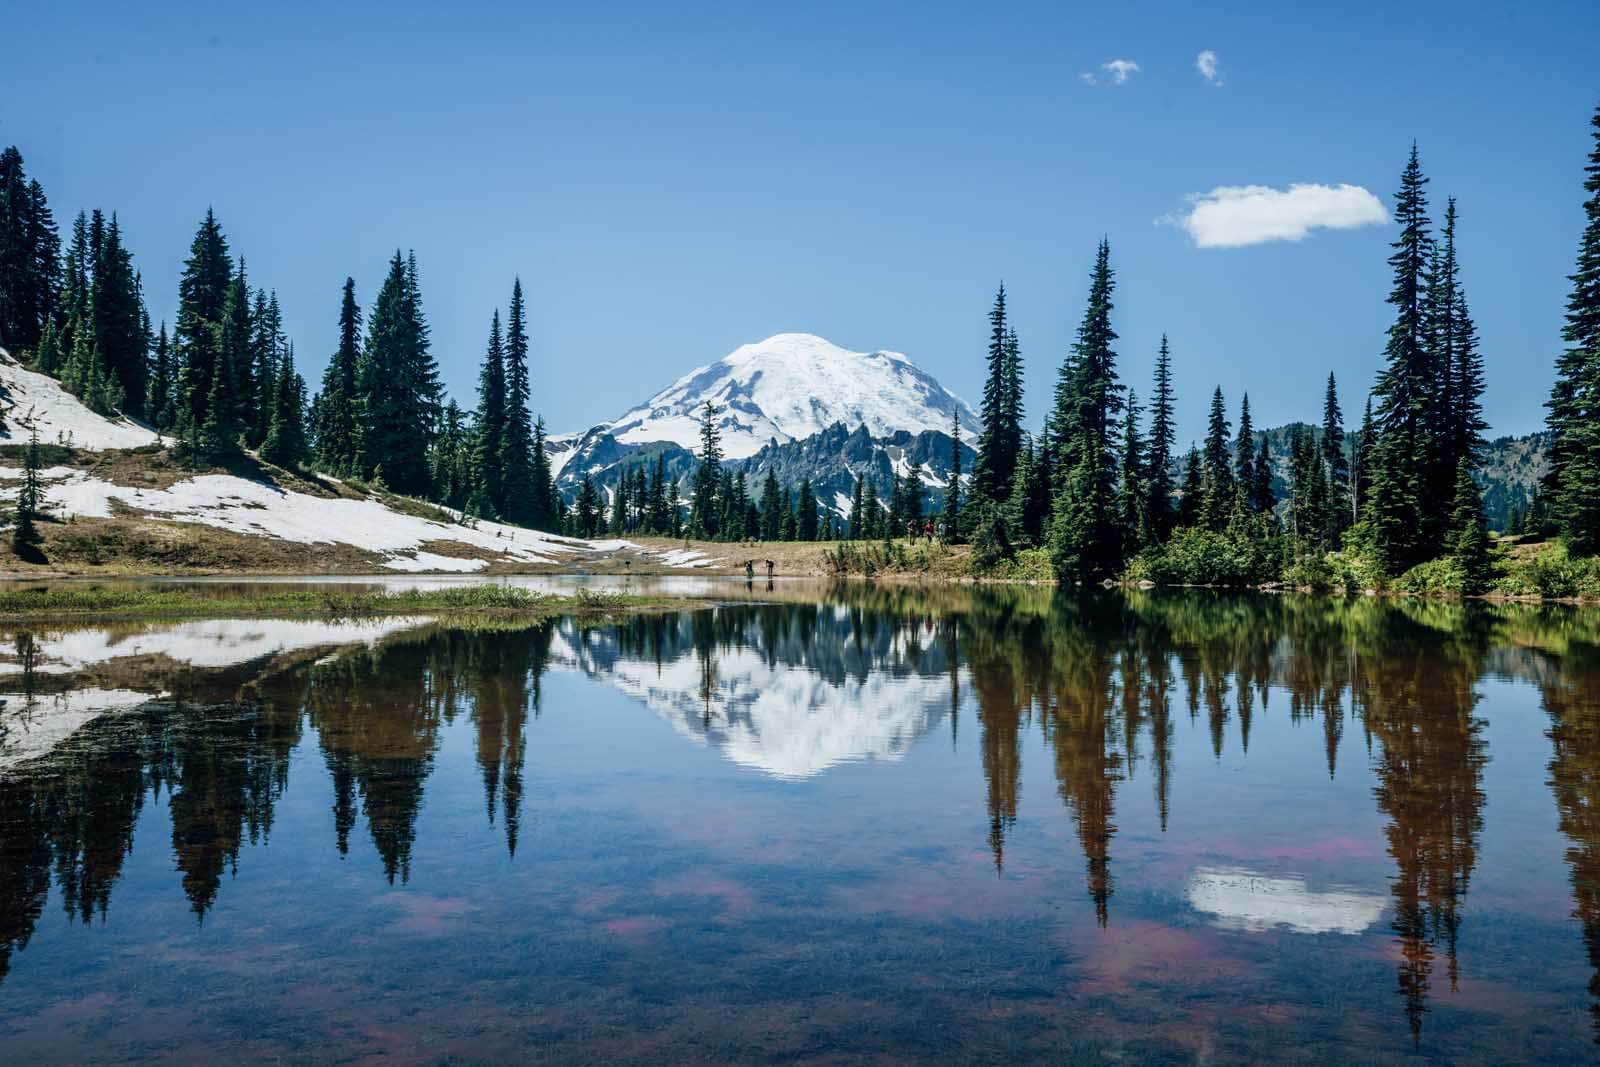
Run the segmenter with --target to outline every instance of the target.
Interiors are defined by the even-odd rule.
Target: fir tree
[[[1219,385],[1213,392],[1204,451],[1204,488],[1201,510],[1201,522],[1213,531],[1221,531],[1226,524],[1232,505],[1234,490],[1229,451],[1231,427],[1226,415],[1223,393]]]
[[[261,447],[261,457],[268,462],[287,469],[298,468],[306,462],[309,452],[305,423],[305,384],[295,368],[292,349],[284,353],[280,362],[274,367],[272,409],[267,432]]]
[[[212,349],[214,357],[209,394],[204,405],[205,415],[199,429],[199,456],[214,465],[238,454],[245,429],[245,412],[241,411],[240,366],[249,358],[251,334],[249,308],[250,296],[242,267],[229,286],[220,320],[214,327],[216,338]]]
[[[990,332],[987,359],[988,371],[985,381],[981,409],[983,424],[978,446],[978,458],[974,470],[974,494],[995,503],[1002,499],[1009,488],[1020,439],[1020,426],[1012,421],[1017,414],[1013,400],[1014,359],[1008,349],[1005,288],[1001,284],[989,314]]]
[[[179,285],[179,308],[173,336],[177,359],[181,370],[178,402],[183,407],[179,419],[193,430],[206,422],[214,384],[220,328],[233,277],[227,243],[212,211],[208,210],[192,242]]]
[[[1273,487],[1273,476],[1269,443],[1264,436],[1255,454],[1255,464],[1251,477],[1249,495],[1251,511],[1271,517],[1276,503]]]
[[[37,528],[37,522],[41,515],[44,498],[40,478],[40,458],[36,426],[30,429],[30,439],[24,454],[23,476],[18,490],[13,514],[12,547],[15,554],[26,557],[35,553],[41,538]]]
[[[515,279],[508,318],[505,348],[505,409],[501,459],[504,512],[512,521],[526,523],[534,516],[535,489],[528,336],[526,326],[524,302],[520,279]]]
[[[902,499],[900,511],[902,520],[911,530],[914,537],[923,527],[925,512],[925,493],[920,462],[912,460],[909,465],[906,473],[899,483]]]
[[[810,478],[806,477],[802,481],[796,505],[796,539],[808,542],[817,540],[818,530],[819,509]]]
[[[1481,491],[1473,478],[1473,461],[1466,455],[1459,460],[1454,490],[1449,539],[1450,552],[1462,574],[1463,592],[1471,594],[1482,592],[1488,585],[1492,571],[1486,519],[1483,511]]]
[[[372,472],[381,466],[392,492],[423,497],[430,492],[428,452],[442,410],[437,366],[429,350],[429,330],[421,304],[420,285],[414,256],[403,258],[397,250],[372,308],[358,379],[363,398],[362,467]]]
[[[1321,440],[1321,456],[1327,473],[1328,507],[1326,538],[1330,545],[1337,545],[1344,530],[1355,520],[1356,512],[1353,500],[1350,466],[1345,453],[1345,437],[1342,412],[1338,397],[1335,376],[1330,371],[1325,393]]]
[[[851,503],[847,521],[849,539],[854,540],[862,539],[863,533],[863,479],[858,475],[854,480]]]
[[[528,523],[536,529],[554,532],[559,529],[559,498],[546,446],[546,430],[542,416],[535,419],[532,446],[533,459],[532,478],[533,509]],[[652,532],[664,534],[664,501],[662,499],[661,518],[653,521]],[[658,456],[656,492],[652,497],[653,503],[660,494],[660,485],[662,457]]]
[[[1205,491],[1202,458],[1198,449],[1191,447],[1187,455],[1178,503],[1177,522],[1178,527],[1193,527],[1201,524]]]
[[[13,145],[0,152],[0,343],[15,353],[37,350],[48,323],[56,316],[61,284],[60,237],[41,184],[27,178],[21,153]]]
[[[495,518],[505,513],[505,500],[503,470],[506,406],[506,379],[503,338],[499,313],[497,308],[493,314],[484,360],[480,370],[478,386],[478,414],[473,464],[476,495],[488,509],[482,513]]]
[[[1057,440],[1051,462],[1061,466],[1055,473],[1063,479],[1054,504],[1051,533],[1051,556],[1058,575],[1065,580],[1084,580],[1110,574],[1119,569],[1122,544],[1115,509],[1116,463],[1109,430],[1123,410],[1122,387],[1118,382],[1111,317],[1114,276],[1109,265],[1109,243],[1102,239],[1097,251],[1085,313],[1074,343],[1071,359],[1063,366],[1051,421]]]
[[[1600,105],[1590,120],[1593,145],[1585,167],[1584,228],[1581,235],[1566,308],[1562,336],[1566,346],[1556,365],[1556,380],[1548,403],[1547,424],[1551,434],[1550,467],[1540,499],[1549,511],[1561,536],[1575,552],[1590,554],[1600,551]]]
[[[778,540],[782,531],[783,519],[782,513],[784,506],[779,487],[774,471],[770,467],[764,480],[760,503],[761,527],[760,536],[762,540],[771,541]]]
[[[719,516],[717,494],[722,457],[719,430],[717,424],[718,409],[708,399],[702,410],[700,434],[701,442],[700,461],[694,475],[690,508],[691,512],[690,528],[692,537],[714,539],[718,533],[717,524]]]
[[[866,478],[863,491],[862,518],[862,526],[859,538],[863,540],[874,539],[883,533],[884,514],[882,505],[877,493],[875,480]]]
[[[104,223],[98,246],[94,251],[91,272],[90,319],[94,345],[98,350],[103,371],[125,399],[124,404],[130,414],[142,416],[147,385],[147,337],[144,327],[144,309],[131,256],[123,244],[117,215],[113,213],[108,223]]]
[[[1254,500],[1250,490],[1253,483],[1255,463],[1254,448],[1254,431],[1250,413],[1248,393],[1244,393],[1242,397],[1240,418],[1235,443],[1234,478],[1237,492],[1245,499],[1247,505],[1253,509]]]
[[[620,536],[627,533],[627,520],[629,505],[628,501],[630,484],[625,470],[619,478],[612,495],[612,508],[608,532],[614,536]]]
[[[1358,516],[1364,511],[1370,501],[1371,483],[1371,460],[1376,440],[1376,429],[1373,417],[1372,403],[1369,395],[1366,402],[1362,422],[1353,452],[1351,470],[1351,489],[1354,500],[1354,513]]]
[[[1154,539],[1164,541],[1171,531],[1174,519],[1173,504],[1174,487],[1172,471],[1175,445],[1174,399],[1172,385],[1170,351],[1167,338],[1163,333],[1156,363],[1146,466],[1147,501],[1145,506]]]
[[[1124,542],[1124,555],[1130,558],[1151,541],[1153,535],[1146,510],[1148,494],[1143,446],[1137,420],[1139,410],[1136,396],[1131,389],[1127,398],[1123,431],[1121,475],[1119,481],[1118,511]]]
[[[1430,446],[1437,382],[1429,344],[1426,299],[1429,287],[1432,244],[1423,176],[1414,144],[1396,199],[1395,218],[1401,229],[1389,261],[1395,275],[1388,300],[1395,310],[1395,320],[1389,329],[1383,369],[1374,388],[1377,437],[1370,460],[1371,496],[1367,512],[1383,563],[1395,575],[1434,554],[1439,546],[1443,503],[1427,493],[1431,462]]]
[[[356,471],[360,453],[358,436],[360,421],[358,386],[362,321],[361,311],[356,301],[354,279],[347,277],[343,287],[338,323],[339,339],[337,347],[324,372],[316,428],[317,449],[320,465],[336,475],[347,476]]]
[[[574,521],[578,536],[585,538],[594,538],[600,521],[601,502],[589,475],[585,474],[578,490],[574,507]]]
[[[177,387],[177,373],[168,339],[165,321],[162,321],[156,339],[144,406],[145,417],[150,424],[160,431],[170,430],[175,422],[173,409]]]

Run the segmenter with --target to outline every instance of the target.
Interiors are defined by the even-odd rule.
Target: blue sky
[[[520,273],[531,304],[536,406],[558,432],[610,418],[693,367],[777,331],[811,330],[847,347],[900,349],[970,401],[979,393],[988,304],[1003,277],[1028,366],[1030,422],[1036,422],[1078,319],[1095,242],[1107,235],[1119,277],[1116,317],[1124,377],[1145,394],[1160,333],[1172,336],[1183,436],[1199,434],[1211,386],[1250,391],[1258,426],[1317,415],[1326,372],[1337,372],[1352,423],[1381,358],[1390,226],[1359,222],[1371,199],[1258,200],[1201,239],[1255,236],[1264,212],[1353,223],[1238,247],[1203,247],[1179,224],[1194,195],[1229,186],[1355,185],[1388,207],[1411,140],[1418,140],[1438,217],[1447,194],[1459,198],[1463,278],[1483,336],[1494,430],[1521,433],[1540,425],[1577,236],[1589,116],[1600,96],[1600,3],[1249,5],[1170,4],[566,5],[512,4],[79,4],[67,0],[11,21],[0,143],[17,143],[64,224],[81,207],[118,210],[156,318],[172,318],[178,272],[197,219],[212,204],[256,283],[278,290],[300,359],[313,383],[333,346],[340,284],[352,274],[366,303],[394,247],[415,248],[446,385],[468,402],[490,314]],[[1196,68],[1204,50],[1216,54],[1215,79]]]

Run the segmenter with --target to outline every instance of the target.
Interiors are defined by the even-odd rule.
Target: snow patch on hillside
[[[91,411],[50,377],[23,368],[15,363],[4,349],[0,349],[0,425],[0,441],[23,442],[29,440],[30,430],[36,429],[41,443],[61,443],[92,450],[133,448],[157,442],[161,437],[150,429],[129,420],[109,420]]]

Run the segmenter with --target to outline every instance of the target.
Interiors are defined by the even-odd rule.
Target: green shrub
[[[1196,526],[1178,529],[1165,545],[1149,549],[1139,555],[1125,573],[1125,578],[1134,581],[1149,581],[1159,585],[1241,586],[1258,584],[1275,577],[1264,543],[1253,539],[1232,537]]]
[[[1496,591],[1513,596],[1536,596],[1547,598],[1600,597],[1600,559],[1591,557],[1574,559],[1563,544],[1555,543],[1546,546],[1531,554],[1509,561],[1502,576],[1494,587]]]

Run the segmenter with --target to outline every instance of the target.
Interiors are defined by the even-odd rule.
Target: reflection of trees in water
[[[1565,854],[1574,900],[1572,916],[1580,925],[1588,962],[1594,973],[1588,984],[1595,1041],[1600,1044],[1600,646],[1592,644],[1568,652],[1558,672],[1540,682],[1544,706],[1551,718],[1550,736],[1553,754],[1549,767],[1549,781],[1557,807],[1560,831],[1570,839]]]
[[[1218,758],[1280,708],[1322,752],[1331,778],[1346,729],[1359,724],[1374,755],[1376,802],[1395,867],[1393,928],[1399,942],[1398,988],[1412,1033],[1420,1033],[1440,956],[1452,984],[1458,973],[1456,949],[1482,821],[1484,748],[1473,690],[1491,652],[1498,672],[1526,670],[1544,689],[1554,749],[1550,772],[1585,942],[1600,972],[1600,710],[1594,660],[1570,649],[1597,638],[1582,618],[1557,612],[1368,599],[1085,593],[982,588],[923,592],[902,587],[853,587],[829,603],[755,605],[638,617],[589,631],[566,623],[600,673],[619,660],[659,665],[691,658],[706,690],[725,685],[718,662],[735,650],[839,684],[882,673],[949,678],[952,708],[965,682],[976,701],[989,842],[999,871],[1018,815],[1024,733],[1037,722],[1050,753],[1058,795],[1073,823],[1097,920],[1110,922],[1119,788],[1147,773],[1163,832],[1171,815],[1175,722],[1182,700]],[[486,816],[502,825],[509,853],[519,847],[527,737],[554,631],[539,627],[513,632],[429,630],[313,666],[262,673],[262,664],[174,684],[175,699],[91,724],[42,760],[0,779],[0,975],[31,934],[54,880],[70,915],[82,919],[105,912],[145,798],[167,791],[182,882],[197,915],[211,907],[244,842],[268,834],[303,721],[310,720],[333,785],[332,829],[341,852],[363,820],[389,878],[409,876],[425,789],[444,725],[463,715],[472,725]],[[1550,648],[1548,663],[1525,649]]]
[[[333,829],[341,853],[361,812],[390,879],[408,876],[424,784],[437,747],[439,725],[470,703],[490,819],[499,814],[512,855],[518,843],[527,714],[535,713],[552,630],[545,626],[510,632],[445,631],[398,639],[315,666],[283,669],[259,662],[214,671],[175,668],[165,680],[174,697],[94,720],[45,755],[0,777],[0,979],[8,972],[12,953],[28,944],[54,878],[66,913],[87,923],[97,912],[104,918],[146,800],[166,794],[174,859],[183,891],[197,917],[205,917],[245,843],[264,841],[272,829],[275,805],[287,788],[291,752],[300,741],[306,716],[316,728],[334,787]]]

